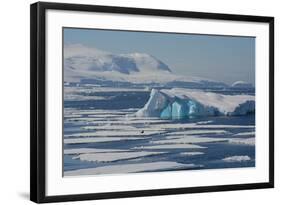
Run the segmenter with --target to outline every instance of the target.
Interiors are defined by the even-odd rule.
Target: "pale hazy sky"
[[[154,33],[148,32],[114,31],[108,30],[86,29],[76,29],[64,28],[64,43],[69,44],[74,44],[79,43],[87,46],[91,46],[99,49],[117,54],[125,53],[140,52],[151,54],[168,65],[174,73],[178,74],[203,77],[231,84],[236,81],[241,80],[255,84],[255,38],[251,37],[216,36],[210,35],[186,34]]]

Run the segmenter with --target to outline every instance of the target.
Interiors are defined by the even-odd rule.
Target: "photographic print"
[[[31,5],[30,11],[30,199],[36,203],[120,198],[255,189],[274,188],[274,17],[185,11],[75,4],[38,2]]]
[[[115,30],[107,30],[91,28],[73,28],[63,27],[63,106],[64,110],[63,133],[63,176],[119,174],[170,171],[255,167],[255,37],[251,36],[206,35],[198,34]]]

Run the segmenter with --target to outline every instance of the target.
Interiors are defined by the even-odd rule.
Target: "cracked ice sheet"
[[[133,159],[141,157],[156,155],[163,154],[167,152],[151,152],[141,151],[139,152],[126,152],[108,153],[91,153],[81,154],[75,157],[72,158],[75,159],[79,159],[83,161],[98,162],[112,162],[120,160],[124,160]]]
[[[74,149],[64,149],[64,154],[70,155],[73,154],[78,154],[95,153],[102,153],[111,152],[109,153],[116,152],[124,152],[127,150],[115,149],[104,149],[88,148],[78,148]]]
[[[245,145],[254,146],[255,144],[255,138],[253,137],[251,138],[245,138],[247,139],[243,138],[237,138],[229,139],[229,143],[234,144],[238,144]]]
[[[151,150],[156,149],[197,149],[195,148],[202,149],[207,147],[205,147],[193,144],[162,144],[160,145],[147,146],[143,146],[132,148],[135,149],[147,149]]]
[[[74,134],[64,135],[65,138],[74,137],[113,137],[118,136],[122,137],[139,136],[145,136],[145,137],[157,134],[161,134],[165,132],[163,131],[147,131],[141,132],[141,128],[140,130],[126,130],[128,131],[120,130],[113,130],[115,131],[109,130],[101,131],[82,133],[78,133]]]
[[[64,144],[76,144],[91,143],[108,142],[120,141],[131,140],[139,140],[144,138],[131,137],[127,138],[128,137],[92,137],[86,138],[86,137],[84,138],[76,138],[64,139]]]
[[[160,140],[156,141],[152,141],[149,143],[154,144],[179,144],[202,143],[220,142],[225,142],[229,140],[226,138],[219,138],[201,137],[195,136],[189,135],[191,136],[185,136],[177,138],[169,139]]]
[[[87,175],[104,174],[129,173],[135,173],[149,171],[173,170],[178,169],[188,169],[193,168],[202,167],[202,165],[188,164],[177,163],[177,162],[164,161],[162,162],[141,163],[135,164],[111,165],[102,167],[84,169],[69,171],[64,172],[65,176]]]

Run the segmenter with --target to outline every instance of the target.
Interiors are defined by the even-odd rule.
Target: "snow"
[[[162,144],[164,145],[160,144],[162,145],[145,146],[136,147],[133,149],[147,149],[151,150],[156,149],[195,149],[200,148],[198,149],[207,148],[205,147],[193,144]]]
[[[251,146],[255,146],[255,138],[253,137],[251,138],[245,138],[247,139],[243,138],[234,138],[229,140],[229,143],[236,144],[247,145]]]
[[[107,52],[102,51],[95,48],[81,45],[73,45],[64,45],[65,57],[65,67],[73,70],[96,71],[117,71],[124,74],[128,74],[134,72],[143,72],[147,71],[160,70],[170,72],[170,70],[168,66],[159,60],[149,54],[143,53],[119,54],[114,54]]]
[[[138,152],[126,152],[108,153],[91,153],[81,154],[75,157],[72,158],[75,159],[79,159],[83,161],[100,162],[112,162],[120,160],[124,160],[133,159],[141,157],[156,155],[162,154],[165,152],[151,152],[142,151]]]
[[[144,107],[137,111],[135,115],[141,117],[156,117],[177,119],[181,119],[190,116],[205,116],[228,115],[244,115],[255,112],[255,97],[250,95],[226,95],[198,90],[194,90],[181,88],[174,88],[170,89],[161,89],[163,90],[152,89],[149,100],[147,102]]]
[[[91,47],[79,44],[64,45],[64,78],[66,82],[82,82],[87,83],[88,81],[93,82],[111,83],[114,82],[140,84],[151,84],[182,85],[182,84],[193,87],[227,87],[225,83],[218,82],[204,78],[178,75],[172,73],[172,69],[166,64],[152,55],[144,53],[114,54]]]
[[[91,143],[108,142],[118,141],[129,140],[137,140],[142,139],[144,138],[132,137],[84,137],[82,138],[74,138],[64,139],[64,144],[76,144]]]
[[[132,164],[114,165],[110,165],[101,167],[84,169],[69,171],[64,172],[65,176],[86,175],[104,174],[129,173],[135,173],[149,171],[159,171],[169,169],[186,169],[191,168],[202,167],[202,165],[189,164],[185,164],[174,162],[167,161],[164,161],[160,162],[156,162],[144,163]]]
[[[243,156],[235,156],[227,157],[223,159],[222,160],[226,162],[242,162],[251,160],[252,159],[248,156],[247,155]]]

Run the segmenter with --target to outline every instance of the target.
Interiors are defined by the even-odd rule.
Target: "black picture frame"
[[[210,13],[150,9],[102,6],[74,4],[56,3],[39,2],[31,5],[30,10],[30,200],[39,203],[85,200],[90,200],[118,198],[177,194],[182,194],[204,192],[210,192],[251,189],[270,188],[274,188],[274,18],[272,17]],[[46,196],[46,170],[45,159],[46,155],[45,151],[46,139],[46,129],[45,125],[46,109],[46,92],[45,94],[46,84],[45,77],[46,71],[45,65],[46,61],[45,57],[46,17],[46,13],[47,9],[75,11],[130,14],[187,18],[225,20],[234,21],[261,22],[269,24],[269,110],[269,181],[261,183],[237,184],[184,188],[174,188],[166,189],[129,191],[102,193],[96,193],[50,196]]]

